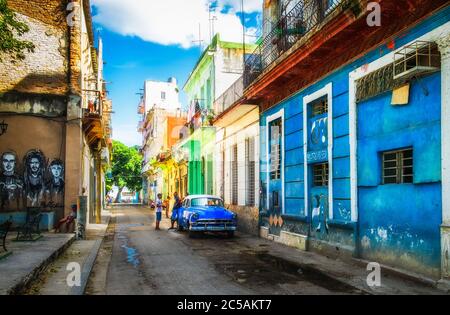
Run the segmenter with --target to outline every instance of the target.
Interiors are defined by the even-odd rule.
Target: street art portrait
[[[312,230],[318,233],[322,233],[327,234],[329,230],[328,221],[329,210],[328,207],[328,199],[326,195],[321,194],[313,195],[312,202],[313,200],[312,209]]]
[[[14,151],[4,152],[1,156],[1,164],[0,187],[0,211],[9,210],[18,210],[21,206],[21,202],[24,185],[22,178],[17,174],[17,155]]]
[[[64,194],[65,181],[64,180],[64,167],[63,162],[59,159],[54,159],[50,164],[48,168],[48,178],[46,182],[45,189],[46,194],[47,204],[55,207],[62,206],[63,202]]]
[[[45,158],[43,154],[40,150],[31,150],[25,155],[24,160],[24,178],[26,198],[26,207],[40,207],[43,200],[45,187],[44,188]]]

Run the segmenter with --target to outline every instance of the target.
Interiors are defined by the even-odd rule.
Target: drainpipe
[[[96,224],[101,224],[101,213],[102,207],[101,203],[102,197],[102,192],[101,188],[102,184],[102,178],[101,173],[102,175],[101,156],[101,150],[99,149],[96,153]]]
[[[442,91],[441,100],[442,104],[441,117],[441,133],[442,137],[441,141],[442,147],[442,213],[441,238],[441,283],[445,283],[447,288],[450,288],[450,217],[450,140],[448,136],[450,133],[450,35],[447,34],[440,38],[437,42],[441,55],[441,79]]]

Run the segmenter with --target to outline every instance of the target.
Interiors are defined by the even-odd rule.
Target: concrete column
[[[72,95],[69,101],[67,115],[68,123],[66,123],[65,148],[65,195],[64,199],[65,209],[65,215],[69,215],[71,212],[71,205],[77,204],[78,198],[81,194],[82,178],[82,138],[81,113],[80,104],[81,100],[78,96]]]
[[[101,224],[102,199],[102,173],[101,156],[101,152],[100,150],[95,153],[96,157],[95,161],[96,163],[96,224]]]
[[[442,270],[442,278],[448,280],[450,279],[450,35],[447,35],[441,38],[437,41],[441,56],[441,79],[442,93],[441,97],[442,103],[442,114],[441,118],[442,132],[442,210],[443,222],[441,228]]]
[[[65,215],[71,214],[71,205],[77,203],[79,197],[82,193],[82,146],[82,124],[81,120],[82,114],[81,107],[82,103],[81,94],[81,0],[73,0],[75,16],[69,28],[69,38],[70,42],[69,53],[69,79],[70,93],[67,108],[67,115],[65,147],[65,172],[66,176],[65,187]]]

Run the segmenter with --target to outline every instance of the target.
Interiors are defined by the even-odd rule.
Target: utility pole
[[[201,23],[199,23],[199,39],[196,41],[191,41],[194,43],[198,43],[200,51],[200,56],[202,53],[202,43],[204,42],[201,38]]]
[[[209,23],[210,41],[211,44],[213,38],[215,34],[214,22],[218,19],[217,18],[215,15],[211,16],[212,5],[211,1],[208,5]]]
[[[241,0],[241,8],[242,18],[243,36],[243,73],[245,76],[245,68],[246,62],[245,58],[246,52],[246,47],[245,30],[245,19],[244,4],[244,0]]]

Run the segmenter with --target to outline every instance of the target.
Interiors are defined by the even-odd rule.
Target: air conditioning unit
[[[394,79],[407,79],[438,71],[439,71],[441,59],[437,45],[435,43],[422,41],[416,41],[395,53],[394,62]]]

